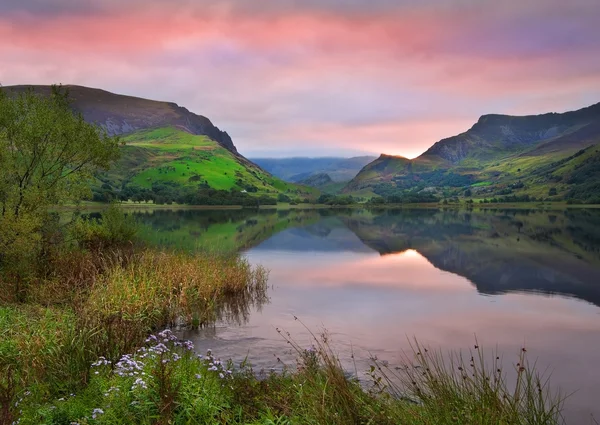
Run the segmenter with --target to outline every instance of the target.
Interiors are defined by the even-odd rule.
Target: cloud
[[[121,1],[89,2],[64,0],[52,2],[28,0],[3,2],[0,8],[0,81],[4,84],[63,82],[101,87],[111,91],[176,102],[209,117],[229,132],[242,153],[276,151],[280,153],[306,151],[315,155],[325,151],[392,153],[414,157],[439,139],[465,130],[483,113],[536,113],[572,109],[600,101],[600,9],[596,1],[580,0],[569,2],[543,0],[494,2],[437,0],[428,2],[379,0],[309,1],[274,0],[252,1]]]

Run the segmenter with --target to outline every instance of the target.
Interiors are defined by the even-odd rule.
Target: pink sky
[[[207,117],[230,134],[241,153],[250,156],[311,156],[383,153],[415,157],[440,139],[465,131],[484,113],[530,114],[577,109],[600,101],[600,3],[596,0],[530,0],[526,1],[440,0],[423,1],[401,0],[247,0],[191,1],[143,0],[88,2],[76,0],[10,0],[0,3],[0,84],[79,84],[147,98],[172,101]]]

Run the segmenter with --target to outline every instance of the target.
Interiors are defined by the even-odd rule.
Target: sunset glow
[[[415,157],[438,140],[467,130],[484,113],[528,114],[576,109],[600,101],[600,9],[597,0],[543,0],[498,2],[433,0],[425,2],[376,0],[278,1],[223,0],[218,2],[150,0],[86,2],[71,0],[10,0],[0,5],[0,81],[3,85],[63,83],[85,85],[124,94],[175,102],[211,119],[217,125],[230,133],[240,152],[247,156],[336,155],[383,153]]]

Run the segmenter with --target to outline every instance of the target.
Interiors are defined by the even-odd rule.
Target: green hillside
[[[359,174],[343,189],[346,194],[371,193],[386,197],[424,191],[442,198],[463,196],[484,199],[489,198],[519,200],[530,198],[553,200],[571,199],[576,202],[600,202],[600,103],[590,107],[567,113],[520,117],[493,115],[484,116],[467,132],[439,141],[421,156],[412,160],[401,157],[383,155],[363,168]]]
[[[98,176],[99,183],[95,190],[95,199],[111,196],[141,192],[146,193],[168,192],[165,187],[175,190],[191,189],[245,192],[250,196],[287,194],[291,197],[311,197],[319,193],[315,189],[287,183],[270,175],[254,164],[204,135],[195,135],[174,127],[142,130],[123,136],[122,157],[109,171]]]

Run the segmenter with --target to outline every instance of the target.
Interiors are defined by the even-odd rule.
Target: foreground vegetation
[[[344,372],[326,337],[314,340],[314,345],[306,349],[289,340],[298,355],[298,367],[277,372],[254,371],[246,361],[238,365],[219,359],[219,353],[196,354],[193,342],[180,340],[168,329],[149,335],[138,348],[116,357],[99,356],[86,362],[86,351],[78,346],[81,340],[69,341],[72,334],[70,317],[42,311],[32,320],[12,311],[3,310],[1,320],[17,320],[17,329],[24,332],[23,336],[46,337],[37,343],[38,350],[23,356],[31,380],[41,375],[34,385],[10,390],[11,377],[3,380],[2,395],[4,416],[1,423],[42,424],[387,424],[560,424],[561,399],[551,394],[546,383],[526,361],[524,349],[510,377],[515,383],[509,384],[498,360],[486,366],[482,349],[477,346],[467,357],[447,356],[414,344],[415,350],[402,367],[393,370],[373,359],[369,383],[361,383]],[[31,325],[38,331],[31,336],[27,331]],[[9,342],[23,340],[14,336]]]

